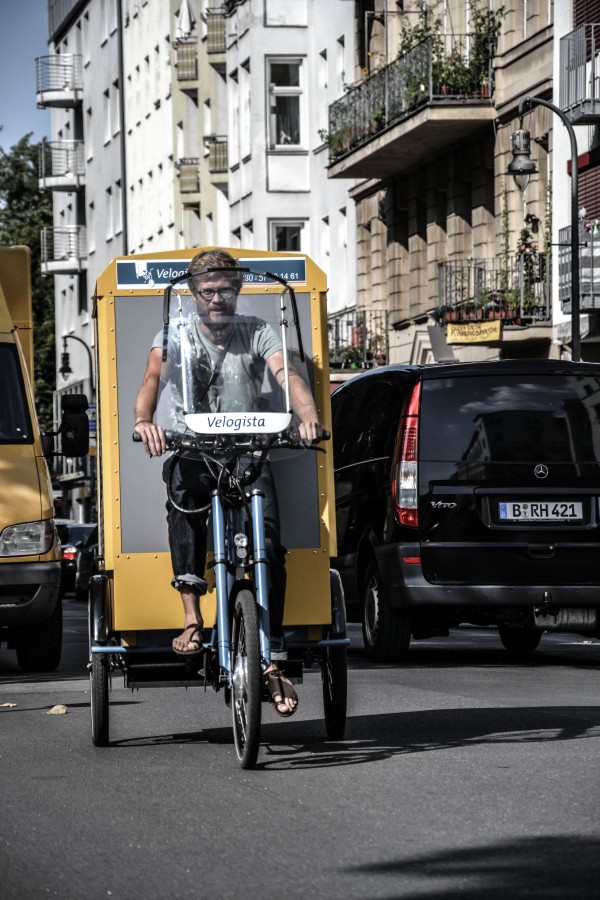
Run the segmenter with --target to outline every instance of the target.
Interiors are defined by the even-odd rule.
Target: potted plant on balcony
[[[468,66],[458,49],[455,49],[446,59],[442,61],[439,74],[440,90],[442,94],[460,95],[466,93],[470,79],[470,71]]]
[[[381,366],[385,365],[387,361],[386,344],[385,336],[381,334],[375,334],[370,337],[368,349],[371,357],[375,366]]]
[[[320,139],[329,147],[331,159],[341,155],[349,150],[352,142],[352,128],[348,124],[330,132],[325,129],[320,129],[318,132]]]
[[[369,123],[369,134],[375,134],[379,132],[385,123],[385,107],[382,105],[373,110],[370,116]]]
[[[474,0],[472,7],[472,43],[469,56],[472,88],[482,96],[489,96],[489,82],[491,67],[491,60],[496,54],[498,39],[501,30],[504,13],[504,6],[494,10],[482,5],[481,0]]]
[[[529,229],[523,228],[520,234],[517,251],[520,274],[523,284],[523,310],[529,314],[534,313],[538,304],[538,298],[536,294],[535,286],[537,281],[536,274],[538,258],[538,245]]]
[[[360,367],[363,360],[363,355],[359,349],[351,346],[347,346],[341,351],[342,363],[341,367],[344,368],[356,369]]]

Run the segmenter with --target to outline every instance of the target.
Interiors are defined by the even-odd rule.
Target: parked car
[[[89,590],[89,585],[91,577],[98,572],[98,528],[96,525],[90,532],[84,542],[79,548],[76,561],[75,590],[76,598],[82,601],[87,599]]]
[[[75,592],[77,587],[77,576],[78,558],[88,539],[95,534],[96,546],[97,544],[97,525],[93,523],[80,523],[75,521],[60,519],[56,519],[55,523],[61,546],[61,595]]]
[[[429,366],[391,366],[373,369],[336,388],[332,396],[338,556],[331,562],[343,579],[349,616],[360,616],[367,655],[378,661],[402,661],[412,640],[444,635],[460,624],[497,625],[504,648],[517,654],[536,649],[544,629],[600,636],[600,364],[526,360]]]

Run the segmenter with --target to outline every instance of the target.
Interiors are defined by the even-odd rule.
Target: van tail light
[[[71,561],[75,560],[77,556],[77,548],[71,546],[67,546],[62,549],[62,557],[64,560]]]
[[[401,419],[401,426],[396,449],[396,456],[394,470],[395,476],[392,488],[397,520],[402,525],[415,528],[418,526],[418,432],[421,388],[419,381],[413,388],[405,403]]]

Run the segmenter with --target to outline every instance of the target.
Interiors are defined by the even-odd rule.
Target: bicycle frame
[[[245,535],[242,508],[230,507],[225,514],[219,490],[214,490],[212,494],[211,508],[213,523],[214,557],[213,565],[215,570],[217,615],[211,646],[216,645],[221,676],[230,684],[232,675],[231,650],[230,600],[236,582],[241,581],[248,567],[235,557],[238,535]],[[267,578],[267,561],[264,537],[263,492],[255,488],[251,493],[250,503],[254,559],[252,564],[254,593],[259,612],[261,665],[264,671],[270,663],[270,641]]]

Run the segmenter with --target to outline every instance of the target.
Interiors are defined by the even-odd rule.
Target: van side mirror
[[[42,451],[45,458],[50,458],[54,455],[55,445],[54,437],[56,433],[53,432],[49,433],[41,433]]]
[[[63,455],[71,457],[85,456],[89,451],[89,421],[86,411],[88,407],[88,401],[86,396],[82,394],[66,394],[61,397],[61,422],[59,431],[61,435],[61,451]]]

